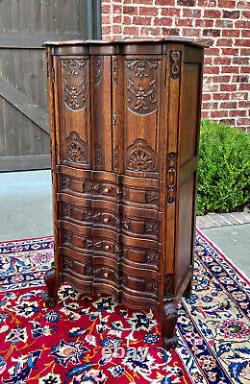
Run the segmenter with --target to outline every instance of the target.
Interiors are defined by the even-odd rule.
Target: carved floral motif
[[[150,264],[153,264],[158,265],[159,259],[159,254],[158,252],[153,250],[149,250],[148,252],[147,250],[146,257],[146,262]]]
[[[67,145],[66,150],[66,160],[67,160],[79,163],[86,164],[88,163],[87,158],[87,144],[82,140],[77,132],[73,131],[70,135],[66,140]]]
[[[155,154],[154,150],[150,147],[148,146],[147,142],[143,139],[140,138],[135,141],[134,144],[129,147],[127,151],[127,169],[132,171],[139,172],[137,171],[146,172],[154,172],[155,170]]]
[[[149,191],[145,193],[147,194],[146,195],[145,199],[147,203],[152,203],[158,201],[159,197],[159,193],[155,191]]]
[[[101,83],[103,75],[103,72],[104,60],[103,56],[96,56],[98,57],[94,57],[95,63],[95,84],[98,85]]]
[[[156,280],[147,280],[145,283],[145,290],[153,293],[157,293],[158,289],[158,285]]]
[[[170,51],[171,69],[171,79],[176,80],[179,78],[180,70],[180,65],[181,53],[180,51],[176,51],[172,50],[174,51]]]
[[[82,109],[86,104],[86,95],[87,91],[86,82],[86,60],[68,59],[66,60],[62,60],[63,75],[64,87],[64,103],[70,110],[75,111]]]
[[[128,76],[128,83],[127,87],[128,91],[128,108],[133,112],[140,114],[148,114],[156,111],[157,107],[157,74],[158,60],[127,60]]]

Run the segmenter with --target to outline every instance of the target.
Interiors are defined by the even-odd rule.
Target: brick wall
[[[124,37],[156,37],[169,35],[190,37],[196,39],[202,40],[211,46],[205,50],[205,60],[203,92],[202,117],[225,122],[233,126],[250,131],[250,85],[249,81],[250,61],[250,0],[102,0],[102,24],[103,38]]]

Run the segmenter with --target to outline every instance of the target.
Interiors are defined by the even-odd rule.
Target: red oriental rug
[[[43,273],[48,269],[53,257],[53,237],[0,243],[0,383],[76,384],[85,383],[91,384],[114,383],[153,383],[157,384],[178,383],[216,384],[235,383],[250,383],[249,299],[250,287],[247,280],[218,249],[213,246],[199,231],[196,237],[195,260],[195,271],[193,283],[193,294],[189,300],[183,300],[179,308],[179,318],[177,328],[179,344],[175,351],[166,352],[159,345],[160,328],[156,312],[142,311],[133,312],[116,304],[111,297],[93,298],[86,298],[67,285],[62,286],[59,293],[60,301],[55,309],[47,309],[44,305],[44,292]]]

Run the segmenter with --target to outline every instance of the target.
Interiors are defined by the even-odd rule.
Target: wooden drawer
[[[159,221],[148,219],[133,219],[129,217],[124,215],[123,219],[122,228],[123,233],[129,236],[138,237],[142,237],[145,239],[159,240],[160,236],[160,225]]]
[[[140,268],[146,268],[158,270],[159,266],[161,243],[152,240],[148,240],[140,238],[136,238],[124,235],[123,236],[123,256],[125,264],[131,264],[132,268],[135,264]]]
[[[78,225],[65,220],[60,220],[58,221],[59,231],[59,235],[60,237],[59,242],[62,246],[66,247],[70,247],[86,251],[90,251],[92,246],[91,235],[91,227],[83,226]]]
[[[152,297],[156,298],[158,297],[159,283],[159,274],[155,271],[151,271],[143,269],[133,268],[123,264],[122,267],[122,285],[125,290],[136,292],[140,292],[144,295],[148,297]]]
[[[120,293],[120,301],[126,306],[134,309],[135,308],[142,309],[140,308],[145,308],[145,307],[158,309],[160,304],[157,298],[150,297],[146,297],[142,292],[134,292],[125,288],[123,288],[123,289]]]
[[[125,204],[131,203],[144,204],[145,207],[151,207],[156,208],[159,206],[160,188],[160,184],[159,180],[153,179],[149,179],[139,178],[133,177],[123,176],[123,182],[122,197]]]

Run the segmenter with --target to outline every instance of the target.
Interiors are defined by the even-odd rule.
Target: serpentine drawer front
[[[45,279],[48,289],[47,306],[56,305],[58,289],[61,283],[68,282],[78,290],[90,294],[113,295],[117,301],[133,308],[154,308],[161,314],[163,343],[168,348],[176,344],[174,330],[177,318],[176,306],[182,295],[190,295],[192,273],[195,218],[195,204],[203,58],[203,46],[184,39],[168,39],[153,40],[97,41],[65,41],[44,43],[47,49],[53,188],[55,253],[55,263],[52,269],[46,273]]]

